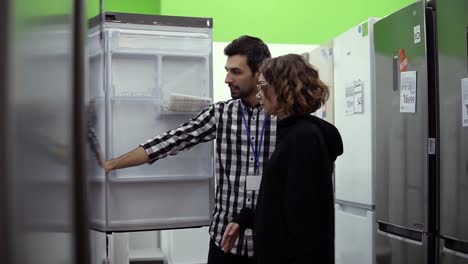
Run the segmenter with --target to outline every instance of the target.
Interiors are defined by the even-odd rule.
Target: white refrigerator
[[[320,79],[327,85],[329,86],[330,95],[328,100],[325,105],[324,105],[313,114],[331,123],[334,123],[334,90],[333,69],[334,71],[333,62],[333,43],[329,41],[329,43],[321,45],[314,49],[309,53],[309,62],[317,71],[318,69]]]
[[[342,135],[344,146],[344,154],[336,162],[335,174],[336,180],[335,231],[336,263],[341,264],[370,264],[375,263],[375,248],[374,244],[375,228],[375,182],[373,154],[374,130],[373,126],[374,112],[374,97],[375,86],[373,66],[374,55],[373,40],[373,24],[378,20],[370,17],[369,19],[343,33],[334,39],[333,49],[334,55],[334,89],[335,108],[334,123]]]

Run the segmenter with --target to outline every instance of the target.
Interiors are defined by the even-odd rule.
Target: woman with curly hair
[[[328,87],[320,80],[318,72],[299,55],[290,54],[266,60],[259,70],[257,89],[259,89],[258,96],[266,114],[276,116],[278,120],[277,141],[275,150],[264,166],[257,206],[253,208],[245,207],[226,228],[222,242],[223,251],[228,252],[237,238],[239,231],[249,227],[254,229],[254,250],[257,263],[261,264],[290,263],[316,263],[325,264],[334,263],[334,208],[332,178],[335,159],[344,152],[341,137],[336,128],[327,122],[312,115],[328,99],[329,93]]]

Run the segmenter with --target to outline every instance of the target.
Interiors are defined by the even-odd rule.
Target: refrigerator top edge
[[[423,5],[421,6],[426,7],[427,5],[427,0],[424,0],[420,1],[416,1],[410,4],[400,8],[389,14],[384,17],[383,17],[378,20],[383,20],[388,17],[393,15],[394,14],[399,12],[408,8],[413,8],[417,6],[418,5]],[[378,21],[375,22],[378,23]]]
[[[88,20],[89,26],[91,28],[98,26],[103,20],[107,23],[126,24],[158,26],[185,27],[200,28],[204,28],[213,29],[213,19],[211,18],[190,17],[176,16],[155,15],[141,14],[126,13],[112,12],[105,12],[104,14],[98,15]]]
[[[371,36],[372,36],[373,32],[373,25],[380,20],[379,18],[371,17],[357,24],[341,33],[335,37],[331,43],[334,44],[335,40],[340,38],[344,35],[351,34],[354,32],[356,32],[362,36],[362,37]]]

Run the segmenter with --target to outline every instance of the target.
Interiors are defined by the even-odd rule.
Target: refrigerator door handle
[[[407,242],[415,244],[422,245],[423,241],[423,233],[420,231],[413,230],[397,226],[383,222],[379,221],[377,221],[378,227],[378,233],[382,234],[382,235],[390,237]]]
[[[460,241],[444,237],[442,239],[443,241],[441,247],[443,252],[448,254],[455,255],[461,258],[468,259],[468,242]]]
[[[399,85],[398,81],[399,69],[399,57],[397,55],[393,55],[393,68],[392,66],[393,72],[393,91],[398,91],[398,87]]]

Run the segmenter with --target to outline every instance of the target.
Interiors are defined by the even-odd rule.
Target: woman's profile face
[[[278,102],[277,101],[277,96],[276,92],[272,88],[265,79],[263,75],[264,74],[260,74],[258,79],[257,88],[258,89],[257,98],[260,99],[260,103],[262,106],[264,110],[264,112],[270,115],[275,114],[274,112],[277,107]]]

